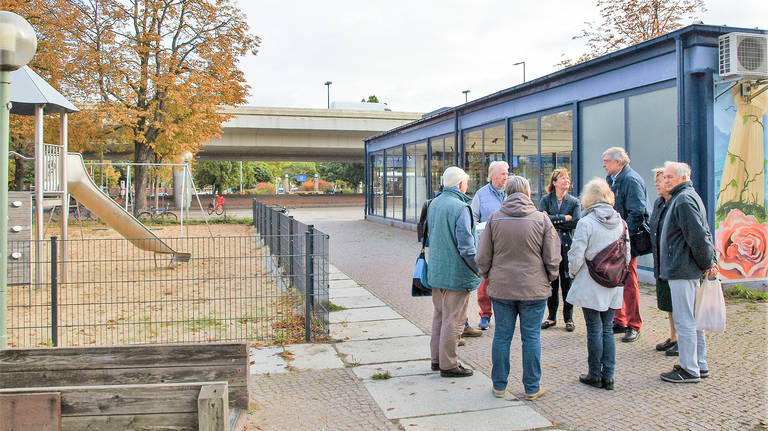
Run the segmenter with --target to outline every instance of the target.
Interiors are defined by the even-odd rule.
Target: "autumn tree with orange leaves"
[[[567,58],[560,62],[558,66],[566,67],[592,59],[668,33],[682,26],[684,20],[691,21],[696,19],[698,13],[705,11],[704,0],[598,0],[597,3],[602,19],[601,23],[585,22],[586,27],[577,35],[572,38],[575,40],[582,39],[586,41],[587,51],[575,61]]]
[[[28,19],[38,33],[41,49],[31,65],[83,110],[77,114],[87,134],[74,139],[74,148],[93,150],[105,147],[127,145],[133,150],[135,163],[144,163],[157,160],[172,161],[185,151],[196,152],[203,143],[219,136],[222,123],[231,117],[220,112],[220,106],[244,104],[248,88],[238,63],[242,56],[257,53],[260,38],[250,33],[245,16],[232,0],[5,0],[2,7],[16,12]],[[136,212],[146,207],[147,166],[135,166]]]

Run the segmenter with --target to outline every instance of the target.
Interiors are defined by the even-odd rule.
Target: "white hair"
[[[686,163],[670,161],[665,161],[664,166],[665,170],[670,167],[670,166],[674,168],[675,172],[677,178],[683,178],[689,180],[691,179],[691,168]]]
[[[519,193],[530,194],[530,185],[527,179],[523,177],[515,175],[510,175],[507,180],[505,188],[506,195],[510,195],[514,193]]]
[[[608,156],[612,160],[620,161],[623,166],[630,165],[630,159],[628,154],[623,148],[619,147],[611,147],[604,151],[602,155],[604,157]]]
[[[489,164],[488,171],[488,181],[491,181],[491,178],[497,173],[502,170],[508,170],[509,166],[507,162],[503,161],[494,161]]]

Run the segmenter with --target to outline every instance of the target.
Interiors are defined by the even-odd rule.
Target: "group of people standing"
[[[637,257],[631,254],[632,236],[644,230],[650,233],[660,309],[670,312],[670,338],[656,346],[659,351],[678,349],[681,363],[660,377],[669,382],[694,382],[708,375],[704,334],[696,329],[692,309],[701,277],[717,274],[716,258],[703,204],[690,183],[690,169],[683,163],[667,162],[656,184],[660,197],[649,216],[646,204],[646,190],[641,176],[631,168],[628,154],[616,146],[603,152],[603,166],[607,174],[606,180],[597,178],[584,185],[580,200],[570,194],[571,178],[566,168],[555,169],[537,208],[531,199],[531,186],[525,177],[509,175],[507,163],[498,161],[489,165],[489,182],[471,198],[466,195],[469,176],[458,167],[447,167],[442,177],[442,192],[430,202],[427,213],[429,254],[428,276],[434,307],[431,343],[432,369],[449,378],[473,375],[458,362],[457,347],[460,337],[469,331],[466,314],[470,293],[477,288],[481,330],[489,328],[492,315],[496,315],[492,348],[492,393],[503,398],[507,389],[511,343],[519,317],[525,398],[534,401],[546,392],[540,384],[541,330],[556,326],[560,294],[563,299],[562,316],[566,331],[574,332],[573,306],[582,307],[587,331],[588,372],[579,376],[581,383],[611,391],[614,387],[615,352],[614,333],[623,333],[622,341],[630,343],[639,339],[642,324],[637,276]],[[619,244],[627,277],[623,285],[609,286],[595,280],[593,260],[611,246]]]

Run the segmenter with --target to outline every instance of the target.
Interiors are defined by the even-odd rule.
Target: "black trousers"
[[[559,268],[559,277],[551,283],[552,290],[552,294],[548,299],[547,303],[548,307],[548,316],[547,320],[556,321],[556,316],[559,303],[559,291],[562,291],[563,305],[563,318],[565,322],[573,322],[573,306],[565,300],[567,297],[572,281],[568,276],[568,267],[567,250],[561,251],[562,259]]]

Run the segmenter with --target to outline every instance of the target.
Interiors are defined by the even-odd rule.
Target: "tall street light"
[[[7,348],[7,290],[8,258],[8,183],[9,143],[10,85],[11,72],[24,66],[31,60],[35,53],[37,45],[37,39],[33,28],[25,19],[14,13],[6,11],[0,11],[0,349]],[[42,201],[35,204],[42,205]]]
[[[331,81],[327,81],[323,84],[327,87],[327,109],[330,109],[330,95],[329,97],[330,91],[330,86],[332,83]]]
[[[463,90],[462,92],[465,96],[465,103],[469,102],[468,101],[468,92],[469,94],[471,90],[466,89],[468,90]]]
[[[513,66],[522,65],[523,67],[523,83],[526,82],[525,77],[525,61],[521,61],[521,62],[514,63]]]

